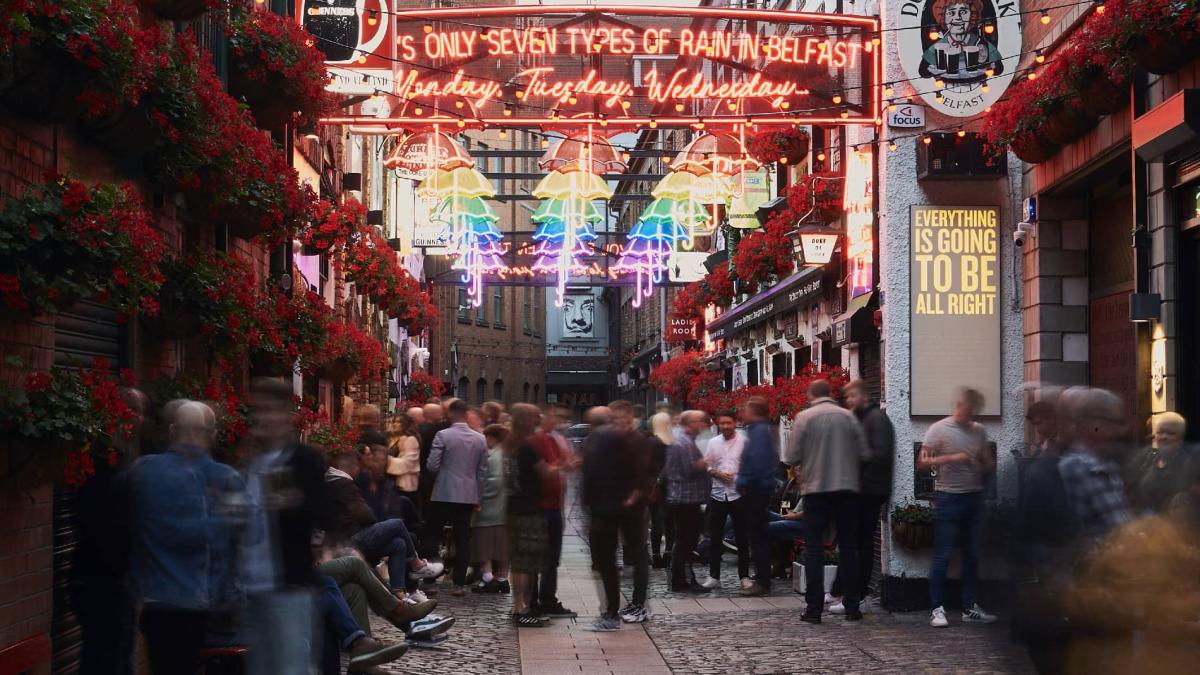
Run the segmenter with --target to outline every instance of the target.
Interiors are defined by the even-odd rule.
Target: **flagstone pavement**
[[[650,599],[651,620],[644,624],[626,624],[620,632],[595,633],[584,630],[600,612],[600,587],[591,569],[585,534],[586,520],[576,500],[569,505],[559,588],[561,602],[580,613],[577,620],[556,620],[546,628],[515,628],[508,622],[509,596],[469,594],[466,598],[451,598],[448,585],[440,587],[438,612],[457,618],[449,640],[436,648],[415,649],[383,670],[390,673],[512,675],[638,675],[767,673],[1033,673],[1022,651],[1008,639],[1004,626],[963,626],[952,616],[952,627],[939,630],[928,628],[926,613],[892,614],[875,608],[861,624],[849,624],[828,615],[820,627],[799,622],[803,601],[788,585],[778,581],[767,598],[739,598],[733,558],[727,555],[722,589],[700,597],[667,592],[665,570],[651,570]],[[382,621],[372,623],[377,638],[399,640],[399,632]],[[621,576],[626,599],[633,589],[629,575]],[[703,577],[702,565],[696,565],[697,575]]]

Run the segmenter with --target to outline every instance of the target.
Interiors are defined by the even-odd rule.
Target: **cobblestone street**
[[[769,597],[745,599],[737,596],[733,557],[727,556],[723,589],[702,597],[666,592],[666,570],[651,570],[651,621],[641,626],[627,625],[619,632],[598,634],[583,630],[600,611],[599,587],[591,572],[581,509],[572,505],[560,574],[560,596],[564,604],[580,613],[578,620],[560,620],[543,629],[514,629],[508,621],[509,596],[475,595],[454,599],[442,585],[438,611],[458,619],[449,639],[438,648],[414,650],[387,670],[392,673],[439,673],[636,675],[766,673],[1033,673],[1022,651],[1008,641],[1003,623],[992,626],[961,626],[954,615],[950,629],[930,630],[925,613],[892,614],[873,607],[861,625],[848,625],[828,615],[824,624],[815,627],[798,621],[804,600],[783,582],[776,583]],[[390,625],[377,621],[373,627],[380,638],[396,640],[400,634]],[[629,575],[622,576],[625,597],[632,591]]]

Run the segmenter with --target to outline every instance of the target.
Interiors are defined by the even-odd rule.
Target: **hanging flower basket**
[[[1096,118],[1083,110],[1067,102],[1061,102],[1048,111],[1047,118],[1042,130],[1048,140],[1052,142],[1065,145],[1075,141],[1087,134],[1096,125]]]
[[[164,20],[175,21],[188,21],[203,15],[208,8],[208,0],[138,0],[138,6],[144,11]]]
[[[202,334],[203,325],[194,308],[182,303],[160,297],[159,312],[157,316],[142,316],[141,321],[146,330],[152,334],[163,339],[180,340],[198,336]]]
[[[48,46],[17,45],[11,47],[0,59],[3,69],[0,75],[0,98],[9,111],[22,117],[50,122],[62,122],[79,117],[82,107],[76,100],[87,84],[89,75],[66,51]]]
[[[237,61],[229,70],[228,83],[230,94],[245,101],[257,123],[264,129],[279,129],[289,122],[298,106],[296,102],[281,93],[286,83],[280,73],[269,71],[255,75],[250,74],[257,65],[246,61]]]
[[[1078,101],[1082,108],[1093,115],[1100,116],[1114,113],[1128,103],[1129,96],[1127,87],[1112,82],[1103,71],[1096,70],[1083,77],[1078,86]]]
[[[254,350],[249,357],[249,364],[252,374],[256,376],[275,377],[285,376],[293,372],[291,365],[284,362],[279,355],[265,350]]]
[[[342,357],[327,363],[318,368],[317,373],[320,377],[339,383],[344,382],[348,380],[355,375],[356,371],[355,367],[348,358]]]
[[[150,120],[150,106],[143,102],[131,108],[123,108],[110,115],[94,120],[85,122],[90,138],[99,146],[110,154],[115,160],[126,164],[126,169],[132,171],[140,170],[144,159],[154,151],[162,139],[161,128]]]
[[[1012,151],[1018,158],[1027,163],[1034,164],[1045,162],[1057,153],[1060,146],[1039,135],[1031,133],[1027,133],[1016,136],[1010,145]]]
[[[893,541],[905,548],[913,550],[918,550],[931,547],[933,543],[933,525],[902,522],[892,522],[891,527]]]
[[[254,209],[215,203],[212,193],[201,188],[186,193],[189,206],[194,206],[196,215],[210,220],[213,224],[226,225],[230,235],[249,240],[259,236],[271,229],[269,223]]]
[[[1128,51],[1134,63],[1152,74],[1163,75],[1175,72],[1192,60],[1200,49],[1194,41],[1170,34],[1157,32],[1140,35],[1129,42]]]

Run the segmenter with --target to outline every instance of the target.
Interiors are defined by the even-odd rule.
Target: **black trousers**
[[[651,549],[654,556],[659,557],[662,551],[670,552],[673,548],[675,536],[675,529],[673,520],[670,516],[667,506],[661,498],[650,506],[650,513],[651,517],[650,532]],[[665,540],[665,548],[662,547]]]
[[[562,510],[544,510],[547,529],[547,543],[545,559],[542,569],[535,579],[532,592],[533,596],[531,604],[543,607],[552,607],[558,603],[557,594],[557,573],[561,558],[564,525]],[[628,546],[626,552],[627,557],[629,553]]]
[[[857,579],[860,601],[867,594],[874,569],[874,546],[878,534],[881,516],[881,510],[887,498],[885,496],[860,494],[856,496],[857,506],[856,510],[858,541],[857,550],[858,554]],[[839,573],[832,586],[831,594],[835,596],[844,596],[844,580]]]
[[[739,500],[746,527],[746,537],[755,567],[755,581],[765,587],[770,588],[772,576],[771,571],[772,556],[771,541],[768,531],[768,504],[769,494],[750,492],[742,496]]]
[[[646,534],[646,509],[642,506],[630,510],[604,514],[592,514],[589,537],[593,566],[600,575],[604,591],[605,606],[603,611],[606,615],[615,616],[620,608],[620,587],[616,561],[616,554],[619,541],[623,539],[626,544],[626,563],[634,564],[634,587],[631,603],[644,605],[646,601],[649,572],[649,564],[645,540]]]
[[[671,584],[676,587],[684,585],[695,579],[691,564],[691,556],[698,543],[702,526],[702,517],[700,504],[674,504],[669,506],[671,515],[675,522],[676,536],[672,552],[671,571]]]
[[[804,520],[804,555],[807,613],[819,614],[823,606],[824,594],[824,534],[830,524],[836,524],[839,559],[838,564],[838,575],[847,581],[843,584],[843,604],[848,612],[858,611],[859,607],[860,593],[858,578],[858,494],[847,491],[811,494],[803,496]]]
[[[721,561],[724,548],[722,544],[727,519],[732,517],[735,540],[738,549],[737,556],[739,579],[750,577],[749,570],[750,552],[747,545],[747,532],[745,515],[741,500],[725,501],[710,499],[707,508],[710,555],[710,577],[720,579]]]
[[[455,551],[453,573],[453,585],[465,587],[470,555],[470,523],[476,505],[434,501],[429,504],[424,550],[429,551],[427,555],[431,555],[438,550],[443,529],[447,522],[451,523]]]
[[[142,634],[145,638],[151,672],[155,675],[189,675],[195,672],[200,651],[204,648],[208,614],[204,611],[166,608],[150,605],[142,608],[140,621]]]
[[[130,589],[124,583],[103,577],[93,577],[73,581],[70,590],[71,603],[80,626],[82,648],[80,658],[80,675],[132,675],[137,611]]]

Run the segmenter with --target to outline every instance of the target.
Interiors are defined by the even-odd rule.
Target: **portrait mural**
[[[1001,96],[1011,82],[1019,65],[1022,39],[1020,10],[1018,0],[911,0],[901,5],[900,17],[899,50],[903,67],[912,87],[933,110],[949,116],[968,117],[981,114]]]
[[[564,296],[563,306],[561,307],[562,335],[563,339],[591,339],[595,337],[595,308],[596,298],[590,291],[574,292],[569,290]]]

